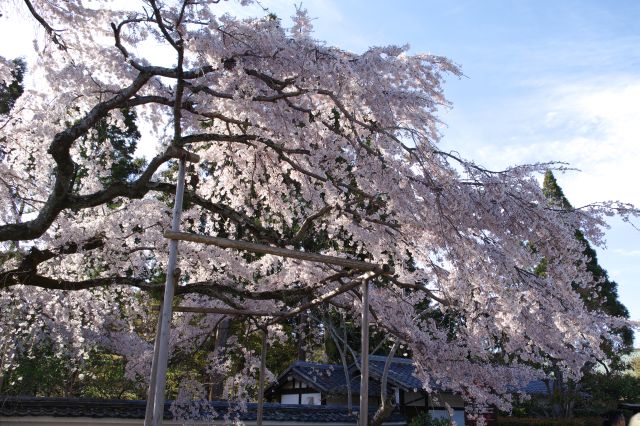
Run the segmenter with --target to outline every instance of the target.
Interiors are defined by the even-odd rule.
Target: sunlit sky
[[[301,1],[279,0],[271,2],[265,0],[261,3],[285,21],[293,14],[295,5],[302,5],[314,19],[314,38],[359,53],[371,46],[410,44],[412,53],[430,53],[446,56],[461,66],[465,77],[448,79],[445,90],[454,107],[439,114],[444,122],[442,148],[456,151],[490,168],[500,168],[521,163],[556,160],[564,161],[581,170],[556,176],[570,202],[576,206],[609,199],[631,202],[640,207],[640,183],[636,172],[640,162],[640,1],[549,1],[535,0],[505,1],[313,0]],[[607,234],[607,248],[598,250],[600,263],[619,284],[620,297],[635,321],[640,321],[640,232],[614,218]],[[24,26],[0,17],[0,37],[16,42],[0,44],[0,55],[12,57],[30,46],[32,35],[15,36]],[[266,13],[255,4],[252,8],[254,14]],[[228,4],[221,7],[237,8]]]

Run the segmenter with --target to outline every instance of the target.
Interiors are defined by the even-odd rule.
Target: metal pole
[[[154,340],[154,349],[152,361],[152,366],[150,375],[150,379],[147,396],[144,426],[152,426],[153,416],[153,402],[155,398],[156,378],[158,366],[159,339],[162,323],[162,303],[161,301],[158,317],[155,339]]]
[[[262,426],[263,415],[264,401],[264,386],[265,376],[266,362],[267,340],[267,332],[266,328],[262,330],[262,338],[261,359],[259,375],[259,381],[258,400],[257,413],[256,426]]]
[[[360,391],[359,426],[368,426],[368,392],[369,370],[369,305],[368,288],[369,282],[365,279],[362,284],[362,311],[361,334],[361,384]]]
[[[159,338],[158,365],[156,377],[156,385],[153,406],[153,420],[152,425],[157,426],[162,425],[163,419],[165,397],[166,375],[168,359],[168,352],[170,329],[170,324],[172,316],[172,300],[174,295],[177,278],[176,269],[178,245],[178,240],[169,240],[169,255],[165,285],[162,311],[161,316],[161,326]],[[183,157],[179,163],[179,169],[172,224],[171,230],[175,232],[179,232],[182,210],[183,198],[185,183],[186,161]]]

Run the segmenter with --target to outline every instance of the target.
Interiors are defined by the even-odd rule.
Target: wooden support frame
[[[174,307],[174,312],[196,313],[207,314],[219,314],[233,316],[241,316],[264,317],[282,316],[286,313],[263,311],[258,311],[239,309],[216,307],[179,306]]]
[[[162,320],[162,312],[163,308],[162,301],[159,307],[159,312],[155,337],[154,342],[154,348],[150,378],[147,395],[147,400],[145,414],[144,426],[152,426],[153,418],[153,410],[154,406],[152,402],[155,400],[156,381],[158,364],[158,358],[160,339]]]
[[[369,371],[369,296],[368,292],[369,286],[369,280],[364,280],[362,284],[362,301],[361,324],[361,373],[359,419],[359,426],[368,426],[368,393]]]
[[[267,340],[267,328],[265,327],[261,330],[262,334],[261,357],[259,374],[258,393],[258,402],[257,411],[256,426],[262,426],[263,422],[264,402],[264,387],[266,364]]]
[[[154,346],[154,355],[152,365],[152,373],[145,417],[145,425],[160,426],[163,422],[165,398],[166,375],[168,360],[168,351],[171,317],[172,319],[172,302],[178,277],[176,265],[177,265],[178,244],[177,240],[170,240],[169,245],[169,255],[162,308],[159,314],[157,336]],[[184,154],[180,159],[177,184],[171,229],[179,232],[185,186],[186,164],[188,155]],[[148,404],[152,404],[153,410],[149,409]],[[151,420],[147,417],[152,414]]]
[[[362,284],[362,366],[360,406],[360,425],[367,426],[368,418],[368,393],[369,309],[368,288],[370,278],[376,275],[389,275],[394,273],[393,268],[386,265],[378,265],[367,262],[276,247],[243,241],[179,232],[185,182],[186,160],[198,160],[197,156],[180,156],[180,164],[171,231],[167,231],[163,234],[169,241],[169,258],[163,303],[160,309],[149,390],[145,420],[145,426],[155,426],[162,425],[164,409],[166,377],[168,358],[168,343],[172,310],[172,303],[179,272],[176,267],[178,241],[187,241],[246,251],[333,265],[366,272],[355,280],[287,312],[272,312],[241,310],[225,308],[177,307],[175,311],[184,312],[273,317],[272,321],[266,324],[263,333],[259,385],[258,424],[262,423],[267,336],[266,326],[292,316],[356,287]]]
[[[372,271],[382,274],[393,274],[393,269],[387,265],[379,265],[368,262],[332,256],[277,247],[261,244],[249,242],[182,232],[176,232],[172,230],[164,232],[164,237],[173,240],[178,240],[194,242],[209,245],[214,245],[223,248],[229,248],[263,254],[269,254],[282,257],[291,258],[313,262],[341,266],[347,268],[364,271]]]

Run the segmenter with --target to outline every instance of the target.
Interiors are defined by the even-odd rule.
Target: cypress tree
[[[586,307],[592,311],[599,311],[615,317],[629,318],[629,313],[627,309],[620,301],[618,297],[618,284],[614,281],[609,279],[607,271],[599,265],[596,252],[580,229],[575,230],[575,236],[584,247],[583,253],[586,260],[586,268],[592,275],[594,280],[598,283],[596,297],[588,297],[589,295],[576,286],[573,287],[579,292]],[[620,357],[631,352],[633,343],[633,332],[628,326],[613,331],[622,339],[622,345],[616,345],[610,341],[603,341],[602,346],[611,360],[611,368],[616,369],[622,368]],[[551,206],[567,210],[573,209],[556,180],[552,172],[548,170],[545,174],[542,189]],[[544,266],[537,271],[544,273]]]

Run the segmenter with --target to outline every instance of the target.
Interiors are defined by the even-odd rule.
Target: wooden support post
[[[158,358],[155,382],[155,392],[153,401],[146,401],[153,404],[153,418],[152,425],[157,426],[162,425],[165,399],[166,375],[168,360],[168,354],[170,330],[170,326],[172,315],[172,302],[175,290],[175,286],[177,281],[177,271],[176,266],[177,262],[178,240],[169,240],[169,258],[168,260],[163,303],[161,314],[161,323],[158,347]],[[183,199],[185,185],[186,163],[186,158],[181,158],[179,164],[178,180],[177,184],[171,229],[175,232],[179,232],[182,211]]]
[[[261,363],[260,364],[259,378],[258,401],[257,411],[256,426],[262,426],[264,406],[264,393],[266,361],[267,343],[267,330],[265,327],[262,331]]]
[[[154,342],[154,348],[151,371],[148,390],[144,424],[144,426],[152,426],[153,416],[153,402],[155,399],[156,377],[157,377],[159,346],[159,339],[162,323],[162,303],[160,304],[156,332]]]
[[[365,279],[362,284],[362,301],[361,344],[361,378],[360,397],[359,420],[359,426],[368,426],[368,392],[369,370],[369,302],[368,291],[369,281]]]

